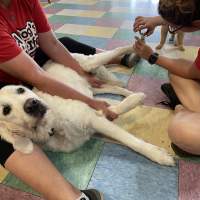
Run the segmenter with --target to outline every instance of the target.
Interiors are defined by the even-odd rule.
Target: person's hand
[[[99,88],[101,88],[103,84],[104,84],[106,83],[96,78],[95,76],[88,73],[84,75],[86,76],[85,77],[92,87]]]
[[[150,56],[153,52],[152,48],[149,46],[145,44],[145,42],[138,38],[137,38],[134,46],[135,52],[136,54],[145,59],[148,60]]]
[[[148,30],[143,34],[146,36],[147,36],[151,35],[154,31],[155,27],[158,25],[157,18],[155,17],[146,17],[138,16],[138,18],[137,16],[133,25],[133,29],[135,33],[136,32],[146,29]]]
[[[109,108],[110,105],[104,101],[93,100],[89,105],[93,108],[98,111],[99,110],[103,111],[103,112],[107,119],[111,121],[117,118],[118,116],[118,115],[110,110],[109,110],[108,106]]]

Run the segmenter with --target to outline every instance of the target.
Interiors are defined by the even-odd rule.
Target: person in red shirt
[[[102,110],[107,118],[113,119],[118,116],[108,109],[108,104],[102,101],[91,99],[83,95],[64,84],[50,77],[42,68],[43,64],[49,59],[51,59],[66,66],[70,67],[82,76],[86,77],[92,86],[100,87],[102,83],[89,74],[84,72],[77,62],[73,59],[69,52],[83,53],[88,55],[97,53],[99,50],[66,37],[62,38],[58,40],[52,31],[38,0],[0,0],[0,87],[9,84],[26,84],[32,87],[36,87],[41,90],[50,94],[60,96],[60,97],[80,100],[86,103],[93,108],[98,110]],[[37,191],[41,193],[45,199],[50,200],[101,200],[102,196],[97,190],[93,189],[80,191],[68,182],[62,176],[45,155],[35,144],[33,153],[26,155],[14,150],[12,145],[0,138],[0,164],[4,166],[10,171]]]
[[[196,59],[194,62],[181,58],[173,59],[162,56],[153,51],[152,48],[145,44],[141,40],[135,41],[135,50],[141,57],[147,60],[152,64],[156,64],[168,70],[169,72],[169,76],[170,84],[165,84],[160,87],[170,100],[169,105],[173,108],[175,108],[175,114],[169,125],[168,133],[173,143],[181,149],[190,153],[200,155],[200,49]],[[163,25],[168,25],[170,32],[174,33],[179,30],[186,32],[191,32],[200,30],[200,0],[159,0],[158,11],[161,16],[149,17],[144,17],[140,16],[136,18],[133,27],[136,32],[147,28],[146,36],[151,35],[153,32],[156,26]]]

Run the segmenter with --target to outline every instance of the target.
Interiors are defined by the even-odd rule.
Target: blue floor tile
[[[94,173],[88,187],[96,188],[104,193],[106,200],[176,200],[178,195],[177,192],[177,186],[178,182],[177,177],[178,171],[177,167],[169,167],[161,166],[126,148],[119,145],[107,143],[104,147],[103,151],[95,169]]]

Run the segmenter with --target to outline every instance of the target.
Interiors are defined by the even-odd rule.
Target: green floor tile
[[[50,23],[60,23],[63,24],[61,23],[66,24],[72,23],[70,22],[75,19],[73,18],[75,17],[68,16],[58,15],[54,15],[48,18],[48,19]]]
[[[79,40],[79,37],[81,36],[68,34],[60,33],[55,33],[56,37],[59,38],[65,37],[69,37],[75,40]]]
[[[168,74],[167,70],[164,69],[156,65],[152,65],[150,64],[146,61],[142,60],[143,61],[139,61],[141,62],[137,64],[135,71],[135,73],[141,75],[145,75],[156,78],[166,80],[168,80]]]

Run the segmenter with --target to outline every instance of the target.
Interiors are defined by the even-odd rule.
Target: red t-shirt
[[[7,61],[15,57],[20,54],[22,50],[23,50],[32,57],[34,57],[35,52],[38,47],[38,33],[47,32],[50,30],[50,26],[47,20],[38,0],[12,0],[8,8],[3,8],[0,4],[0,63]],[[14,84],[19,83],[19,81],[13,77],[7,74],[0,70],[0,81],[3,82],[13,83]]]
[[[196,58],[195,63],[196,67],[200,70],[200,48],[198,51],[198,54]]]

